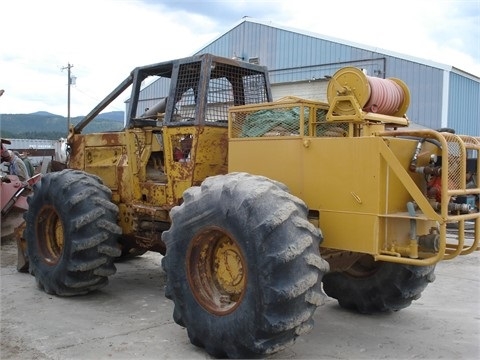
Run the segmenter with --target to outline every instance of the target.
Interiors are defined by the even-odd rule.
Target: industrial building
[[[348,66],[360,68],[369,76],[384,78],[398,78],[404,81],[410,89],[410,105],[406,115],[415,125],[433,129],[450,128],[461,134],[480,136],[480,78],[455,67],[385,50],[295,29],[286,28],[246,17],[228,31],[192,55],[209,53],[262,65],[268,67],[274,100],[291,94],[292,95],[314,100],[327,101],[326,91],[329,78],[339,69]],[[160,79],[145,87],[140,95],[139,110],[150,107],[166,95],[169,83]]]

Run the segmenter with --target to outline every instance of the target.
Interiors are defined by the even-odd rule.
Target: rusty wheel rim
[[[240,247],[233,237],[223,230],[217,227],[209,227],[201,230],[191,242],[187,252],[187,276],[193,294],[196,300],[209,312],[218,315],[225,315],[231,313],[240,305],[245,293],[247,281],[247,268],[245,259]]]
[[[58,262],[63,252],[64,244],[64,229],[60,217],[53,207],[49,206],[45,206],[40,212],[36,226],[36,235],[38,248],[42,256],[43,261],[49,265],[56,265]]]

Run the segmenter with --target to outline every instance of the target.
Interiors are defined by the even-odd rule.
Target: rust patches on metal
[[[121,141],[119,141],[119,134],[111,133],[103,133],[105,134],[101,134],[101,145],[120,145],[121,143]]]
[[[83,149],[85,149],[85,136],[79,135],[69,136],[68,140],[68,144],[71,148],[70,155],[69,164],[68,164],[70,168],[84,170],[84,153]]]
[[[176,170],[178,175],[177,179],[180,180],[188,180],[192,178],[193,167],[193,163],[185,162],[179,162],[177,165],[175,170]]]
[[[155,206],[155,207],[143,204],[144,203],[134,203],[130,206],[132,206],[132,210],[137,214],[148,215],[156,218],[157,219],[165,219],[164,215],[165,211],[170,211],[173,206],[171,205],[167,205]]]

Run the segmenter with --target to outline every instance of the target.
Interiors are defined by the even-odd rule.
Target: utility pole
[[[67,110],[67,137],[68,137],[70,126],[70,88],[72,84],[71,69],[74,66],[71,64],[69,62],[67,66],[62,68],[62,70],[67,69],[68,83],[68,88],[67,103],[68,101]]]

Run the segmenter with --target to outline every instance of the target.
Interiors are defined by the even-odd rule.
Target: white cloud
[[[309,8],[298,5],[302,0],[292,2],[284,1],[281,13],[285,14],[283,24],[297,28],[350,41],[400,53],[456,67],[480,77],[480,2],[476,0],[443,1],[433,0],[405,0],[396,2],[384,1],[340,1],[323,3],[314,17],[309,15]]]
[[[0,89],[6,89],[0,101],[0,113],[29,113],[42,110],[66,116],[67,108],[67,74],[64,68],[69,63],[73,64],[72,74],[77,77],[77,85],[72,87],[71,116],[85,115],[118,85],[134,67],[190,55],[229,29],[245,15],[280,25],[321,34],[454,66],[480,77],[480,4],[479,0],[440,1],[436,0],[370,1],[348,1],[322,2],[279,0],[207,0],[200,2],[192,0],[24,0],[20,1],[4,1],[0,3],[0,22],[3,26],[0,41]],[[123,103],[119,102],[111,110],[124,110]]]
[[[65,115],[67,111],[67,71],[61,69],[72,63],[72,75],[77,77],[76,85],[71,88],[71,116],[85,115],[126,77],[134,67],[190,55],[196,47],[217,35],[210,19],[182,11],[170,12],[164,7],[145,5],[139,1],[90,0],[70,1],[47,0],[41,1],[29,0],[13,2],[2,2],[0,6],[0,20],[3,29],[13,29],[2,35],[0,42],[0,88],[5,89],[0,105],[0,113],[28,113],[42,110]],[[117,103],[117,110],[124,110],[123,104]],[[24,24],[25,29],[20,29],[19,24]]]

